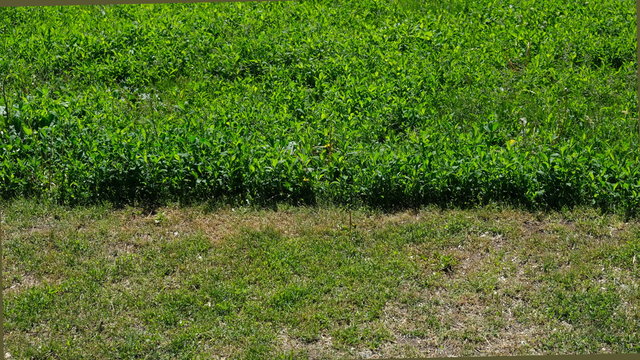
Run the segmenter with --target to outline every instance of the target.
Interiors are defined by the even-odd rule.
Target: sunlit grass
[[[494,207],[463,211],[429,209],[389,214],[362,209],[351,213],[335,208],[292,208],[284,206],[275,211],[245,208],[164,207],[149,215],[134,207],[118,210],[102,207],[68,209],[20,201],[2,206],[5,256],[5,312],[8,350],[17,358],[134,358],[206,358],[227,356],[234,358],[319,358],[383,356],[387,357],[638,352],[640,316],[638,269],[640,226],[615,216],[601,216],[588,209],[564,213],[530,213]]]

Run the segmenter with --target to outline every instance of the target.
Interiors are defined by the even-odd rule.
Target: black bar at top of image
[[[172,3],[194,3],[217,2],[250,2],[282,1],[284,0],[0,0],[0,7],[40,6],[52,6],[75,5],[106,5],[129,4],[149,4]]]

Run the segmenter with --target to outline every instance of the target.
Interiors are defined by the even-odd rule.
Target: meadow
[[[0,8],[0,238],[3,242],[6,346],[11,359],[264,359],[304,359],[640,352],[640,206],[640,129],[637,118],[635,15],[633,0],[566,1],[554,0],[399,0],[309,1]]]
[[[367,0],[161,5],[1,8],[0,80],[0,196],[5,199],[38,198],[71,205],[107,202],[121,205],[208,202],[246,204],[351,204],[388,208],[430,205],[462,207],[498,202],[528,208],[557,208],[584,205],[634,216],[640,200],[639,140],[636,105],[634,1],[611,0],[591,2],[477,0],[473,1],[377,1]]]

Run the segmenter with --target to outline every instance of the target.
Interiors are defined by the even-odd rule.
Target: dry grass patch
[[[636,352],[640,327],[638,269],[640,224],[582,209],[564,213],[532,213],[491,207],[468,210],[425,209],[387,214],[364,209],[346,211],[336,208],[283,207],[277,210],[164,206],[151,215],[136,208],[68,208],[49,206],[45,210],[28,202],[15,202],[2,207],[7,265],[5,269],[7,344],[17,358],[48,357],[82,358],[89,354],[116,354],[125,358],[147,353],[155,357],[188,358],[359,358],[619,352]]]

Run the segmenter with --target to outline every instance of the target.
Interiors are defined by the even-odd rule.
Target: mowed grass
[[[634,216],[640,206],[640,149],[636,110],[635,9],[633,0],[571,1],[545,0],[321,1],[8,8],[0,8],[0,198],[41,197],[68,204],[108,201],[124,204],[215,201],[268,204],[273,202],[359,204],[388,208],[431,204],[461,206],[501,202],[529,208],[556,208],[587,205]]]
[[[0,209],[5,257],[5,324],[7,349],[15,359],[75,358],[235,358],[242,359],[273,358],[398,357],[507,354],[631,353],[640,351],[640,223],[583,209],[566,212],[535,213],[494,206],[463,211],[431,208],[387,214],[365,209],[349,211],[334,207],[313,208],[281,206],[271,210],[243,207],[160,207],[153,215],[133,206],[118,210],[107,206],[69,208],[26,200],[4,203]]]

